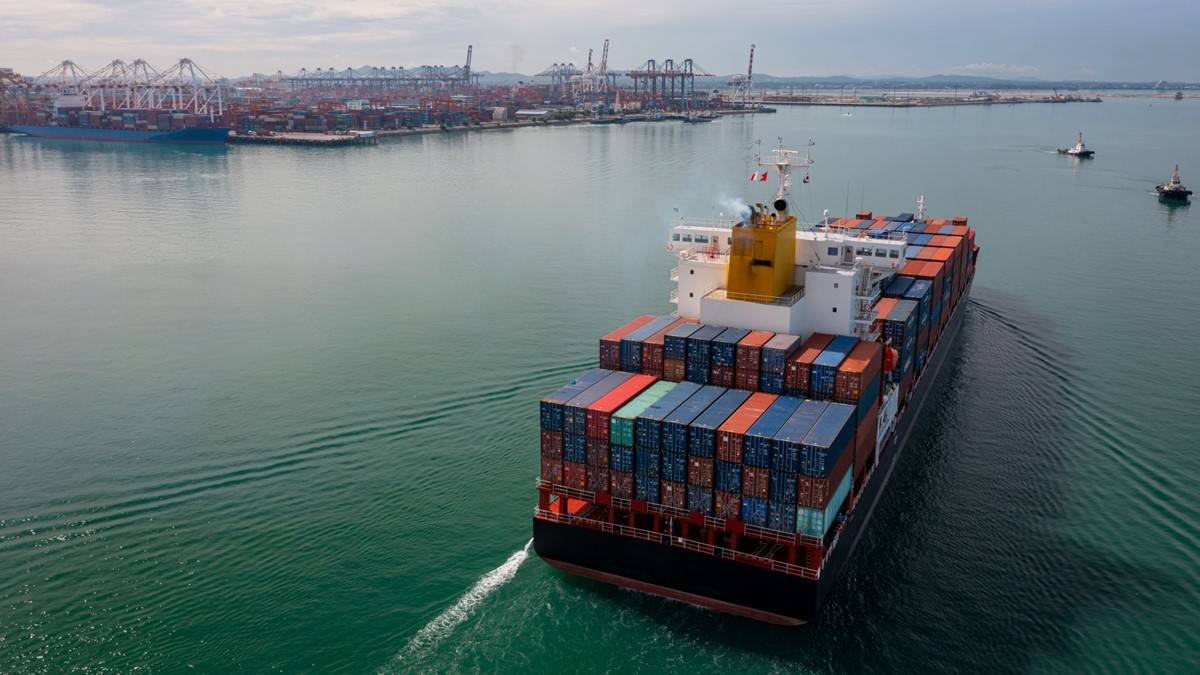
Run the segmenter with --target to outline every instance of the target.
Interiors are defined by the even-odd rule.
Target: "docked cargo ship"
[[[6,127],[12,132],[42,138],[126,142],[173,143],[194,144],[224,144],[230,132],[230,128],[184,128],[166,131],[59,126],[19,125]]]
[[[810,156],[792,164],[793,151],[780,148],[758,165],[774,171],[779,184],[771,204],[748,207],[741,220],[726,222],[677,221],[665,245],[678,259],[673,315],[639,317],[599,339],[599,367],[582,374],[540,402],[541,469],[533,526],[535,551],[550,565],[573,574],[771,623],[793,625],[812,620],[849,560],[917,422],[960,327],[979,251],[966,218],[925,219],[923,201],[917,213],[886,217],[865,212],[801,227],[788,202],[791,169],[811,166]]]

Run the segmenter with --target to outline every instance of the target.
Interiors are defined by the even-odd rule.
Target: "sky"
[[[747,72],[750,45],[755,43],[754,73],[778,76],[925,76],[939,74],[1059,80],[1200,82],[1200,0],[1009,0],[988,2],[931,0],[469,0],[0,0],[0,66],[37,76],[67,59],[92,72],[115,60],[143,59],[162,71],[186,57],[213,75],[239,77],[257,72],[293,74],[304,68],[464,66],[468,44],[474,47],[472,70],[536,74],[559,62],[585,66],[591,48],[598,63],[604,40],[609,39],[609,70],[633,70],[649,60],[690,59],[701,69],[719,76]]]

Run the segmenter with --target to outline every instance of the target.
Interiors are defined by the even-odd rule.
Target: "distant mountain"
[[[855,87],[873,89],[905,88],[914,90],[951,88],[1000,90],[1007,89],[1038,89],[1042,90],[1061,89],[1155,89],[1172,90],[1200,88],[1200,84],[1162,81],[1128,82],[1106,82],[1079,80],[1051,81],[1029,76],[1010,79],[960,74],[950,75],[942,74],[920,77],[893,75],[862,77],[842,74],[829,76],[777,76],[756,72],[754,79],[756,87],[776,88],[797,87],[829,88],[838,87]],[[550,84],[550,78],[521,73],[478,70],[472,72],[483,86],[506,86],[519,83]],[[743,74],[703,78],[705,86],[717,90],[727,89],[731,80]],[[243,78],[230,78],[236,80],[275,78],[279,73],[267,74],[257,73]],[[618,85],[630,87],[633,81],[626,77],[617,77]],[[366,74],[374,70],[372,66],[350,69],[359,74]],[[309,69],[308,74],[315,74],[316,69]]]

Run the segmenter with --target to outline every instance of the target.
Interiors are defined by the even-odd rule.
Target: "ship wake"
[[[380,669],[379,673],[392,673],[406,671],[406,666],[427,655],[452,633],[456,627],[468,619],[476,608],[493,592],[511,580],[520,566],[528,556],[528,551],[534,540],[530,539],[521,550],[516,551],[500,566],[484,575],[452,606],[444,611],[419,631],[388,665]]]

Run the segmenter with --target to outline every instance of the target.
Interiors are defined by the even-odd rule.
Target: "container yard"
[[[501,128],[575,122],[682,120],[699,111],[753,112],[759,109],[745,105],[746,78],[734,83],[742,98],[736,102],[732,93],[714,94],[711,86],[697,84],[713,76],[690,59],[648,60],[628,72],[609,68],[607,40],[596,59],[589,49],[587,65],[553,64],[526,83],[486,87],[472,67],[473,47],[468,45],[463,66],[378,67],[301,70],[291,74],[260,75],[234,80],[221,77],[185,58],[163,71],[140,59],[128,63],[118,59],[94,71],[68,60],[33,78],[7,72],[0,84],[0,128],[34,135],[109,140],[158,140],[154,134],[197,129],[228,129],[232,142],[272,145],[312,145],[326,147],[372,143],[382,137],[465,129]],[[130,132],[117,136],[103,132],[118,131]],[[67,136],[61,130],[76,130]]]
[[[812,619],[843,568],[912,429],[960,323],[958,308],[973,276],[979,248],[965,218],[939,220],[911,214],[884,217],[861,211],[853,218],[827,218],[807,230],[797,230],[785,200],[790,151],[777,150],[775,161],[782,183],[771,213],[764,206],[713,239],[731,243],[716,251],[684,221],[672,229],[671,241],[680,261],[678,299],[702,294],[702,300],[667,316],[640,315],[599,339],[598,366],[541,401],[541,471],[533,542],[540,556],[553,566],[578,575],[772,623],[797,624]],[[759,271],[772,256],[785,273]],[[726,287],[706,286],[714,269]],[[832,259],[819,265],[810,262],[827,249]],[[826,319],[829,303],[844,318]],[[738,268],[750,250],[757,261]]]

